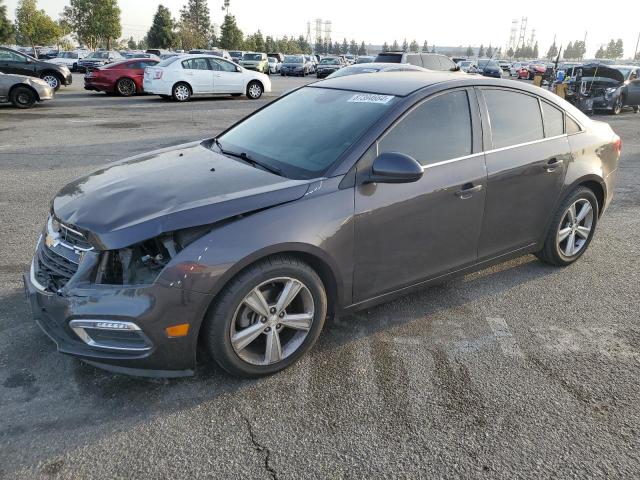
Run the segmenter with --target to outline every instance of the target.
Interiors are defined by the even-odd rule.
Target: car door
[[[182,61],[182,65],[184,73],[184,80],[188,82],[191,86],[194,94],[209,93],[213,93],[214,78],[213,77],[214,72],[207,58],[193,58]]]
[[[565,133],[564,111],[526,92],[500,88],[482,88],[480,96],[483,114],[490,129],[488,142],[490,150],[486,152],[486,161],[488,178],[485,214],[479,246],[479,255],[481,259],[495,256],[532,245],[541,239],[562,189],[567,166],[572,159],[569,142]]]
[[[640,105],[640,69],[633,69],[630,75],[629,82],[627,86],[626,85],[627,92],[625,104],[627,105],[634,106]]]
[[[0,69],[3,73],[24,75],[31,76],[35,76],[35,61],[26,56],[10,50],[0,49]]]
[[[358,164],[358,178],[366,174],[377,155],[387,152],[399,152],[413,157],[423,165],[424,175],[418,182],[395,184],[356,182],[355,195],[354,299],[362,301],[475,262],[484,206],[486,171],[482,152],[478,110],[473,90],[462,89],[435,95],[423,101],[411,109],[385,133]]]
[[[244,75],[238,69],[236,65],[223,59],[214,58],[209,59],[214,69],[214,89],[215,93],[244,93]]]

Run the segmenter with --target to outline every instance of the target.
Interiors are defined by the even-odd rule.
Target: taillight
[[[622,141],[620,137],[616,135],[614,142],[614,148],[617,154],[620,155],[622,147]]]
[[[163,75],[163,71],[161,70],[156,70],[154,73],[154,79],[161,79]]]

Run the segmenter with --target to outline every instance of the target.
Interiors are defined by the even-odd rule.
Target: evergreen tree
[[[349,45],[346,39],[347,38],[344,38],[341,46],[340,53],[343,54],[347,54],[349,50]]]
[[[399,51],[400,49],[398,42],[395,39],[392,45],[391,50],[392,51]]]
[[[537,59],[539,56],[539,50],[538,43],[537,41],[534,45],[532,53],[532,57]]]
[[[622,39],[617,39],[617,40],[615,44],[615,56],[612,58],[618,59],[623,57],[624,55],[624,48]]]
[[[483,44],[481,44],[481,45],[478,52],[478,57],[484,57],[485,55],[485,50]]]
[[[486,51],[486,56],[491,58],[493,56],[494,52],[493,48],[492,48],[491,44],[490,44]]]
[[[470,46],[468,46],[465,53],[466,57],[472,57],[474,55],[474,51],[472,47]]]
[[[389,47],[386,41],[385,41],[383,45],[382,46],[382,53],[385,53],[389,51]]]
[[[357,55],[358,50],[358,46],[355,40],[353,39],[352,39],[349,45],[349,53],[354,54],[352,55]]]
[[[558,53],[558,49],[556,45],[555,40],[552,45],[549,48],[547,53],[545,57],[549,60],[555,59],[557,57]]]
[[[409,50],[409,46],[407,42],[406,38],[405,38],[402,45],[402,50],[403,52],[407,52]]]
[[[6,6],[3,4],[4,0],[0,0],[0,43],[8,42],[13,37],[14,31],[13,26],[7,16]]]
[[[133,50],[137,49],[138,46],[137,43],[133,37],[132,35],[127,42],[127,47],[129,50]]]
[[[332,49],[331,53],[335,55],[339,55],[341,53],[341,49],[340,44],[336,41],[335,41],[332,47]]]
[[[364,40],[362,41],[357,53],[360,56],[367,55],[367,51]]]
[[[188,50],[196,48],[207,48],[208,46],[211,34],[211,26],[209,9],[207,0],[188,0],[181,10],[180,15],[180,35],[184,50]],[[235,28],[235,19],[227,14],[224,19],[226,24],[228,16],[232,18],[232,23]]]
[[[419,45],[416,40],[414,40],[410,43],[409,47],[409,51],[414,52],[419,52],[420,48]]]
[[[512,47],[510,47],[507,53],[507,54],[510,59],[514,57],[515,53]]]
[[[431,53],[436,53],[436,49],[435,45],[433,45],[431,51]]]
[[[605,58],[605,49],[604,51],[602,44],[596,52],[595,57],[596,59],[600,59]]]
[[[160,4],[154,16],[152,25],[146,36],[149,47],[152,48],[168,49],[177,45],[177,38],[174,30],[175,28],[175,23],[168,8],[167,8]]]
[[[227,50],[238,50],[243,48],[243,34],[237,25],[234,15],[226,14],[221,28],[220,41],[220,47]]]
[[[425,40],[423,44],[421,52],[422,51],[424,53],[428,53],[429,49],[427,41]]]

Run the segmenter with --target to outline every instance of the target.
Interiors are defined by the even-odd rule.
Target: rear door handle
[[[544,167],[547,172],[551,173],[558,169],[563,163],[563,160],[560,160],[556,158],[552,158],[546,163]]]
[[[463,185],[462,189],[456,192],[455,195],[461,199],[465,199],[472,198],[473,194],[481,191],[483,187],[482,185],[478,185],[474,186],[472,183],[468,183]]]

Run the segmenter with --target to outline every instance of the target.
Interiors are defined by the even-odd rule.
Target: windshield
[[[287,55],[284,59],[284,63],[303,63],[303,57],[299,56],[291,56]]]
[[[258,61],[262,60],[262,55],[260,54],[246,54],[243,56],[243,60],[254,61]]]
[[[331,74],[328,78],[334,78],[344,76],[359,74],[370,73],[374,73],[378,72],[383,68],[370,65],[372,66],[352,67],[346,67],[339,70]]]
[[[58,58],[77,59],[78,57],[78,53],[74,52],[61,52],[58,57]]]
[[[236,154],[245,153],[250,157],[282,171],[288,178],[305,179],[321,177],[340,157],[370,126],[384,115],[395,102],[395,96],[376,95],[340,90],[305,87],[284,97],[240,123],[219,138],[222,148]]]
[[[625,80],[626,79],[627,79],[632,70],[631,68],[616,68],[617,70],[621,72]]]
[[[339,65],[340,63],[340,61],[336,58],[325,58],[320,61],[321,66],[322,65]]]
[[[466,67],[471,65],[473,63],[469,61],[463,61],[458,64],[462,67]]]
[[[94,52],[85,58],[90,59],[107,59],[109,56],[108,52]]]
[[[232,58],[241,58],[243,55],[244,54],[240,51],[230,51],[229,54]]]
[[[375,60],[376,63],[401,63],[402,58],[402,54],[387,54],[383,53],[378,55],[377,56]]]
[[[273,57],[268,57],[268,62],[271,63],[277,63],[277,59]]]
[[[478,65],[480,68],[493,67],[498,67],[498,65],[495,61],[491,60],[480,60],[478,61]]]

